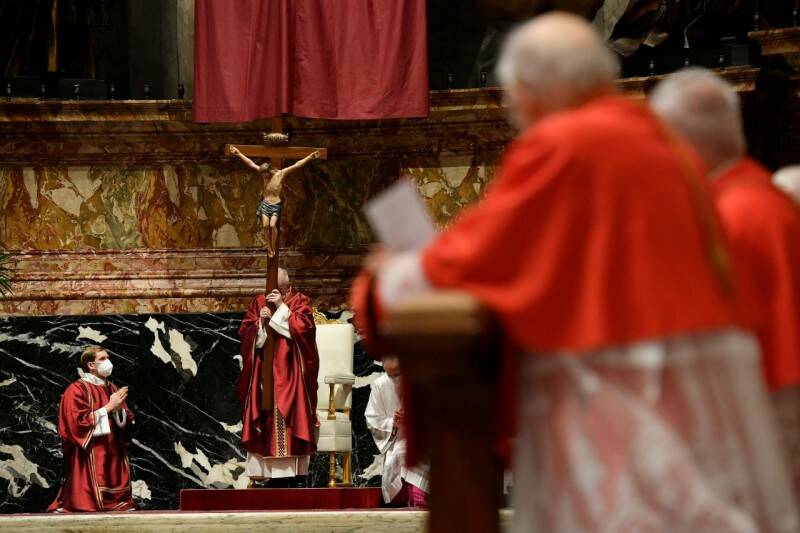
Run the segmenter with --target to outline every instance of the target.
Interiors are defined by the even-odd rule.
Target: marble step
[[[0,517],[0,531],[20,533],[45,532],[76,532],[98,533],[110,531],[117,533],[191,533],[217,531],[234,532],[269,531],[273,533],[294,533],[298,531],[305,533],[344,531],[351,533],[383,532],[400,533],[424,532],[427,515],[424,511],[398,509],[392,510],[357,511],[275,512],[206,513],[178,512],[137,512],[114,514],[28,515],[9,515]],[[510,531],[511,511],[501,511],[502,531]]]

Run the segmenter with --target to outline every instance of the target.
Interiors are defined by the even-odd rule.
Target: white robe
[[[372,385],[369,399],[365,414],[366,420],[375,442],[384,459],[382,482],[382,492],[385,502],[390,503],[401,490],[403,480],[428,493],[428,472],[429,468],[427,464],[420,464],[412,468],[407,468],[405,463],[406,449],[406,441],[401,427],[395,429],[394,422],[394,415],[401,407],[401,401],[397,393],[394,381],[386,374],[382,374]]]
[[[523,357],[520,380],[518,434],[515,440],[513,506],[515,510],[513,532],[580,533],[624,533],[635,531],[770,533],[796,533],[800,528],[789,473],[761,371],[757,341],[749,334],[732,328],[649,340],[586,352],[536,353]],[[381,266],[377,286],[382,303],[388,307],[405,298],[431,289],[416,251],[397,255]]]

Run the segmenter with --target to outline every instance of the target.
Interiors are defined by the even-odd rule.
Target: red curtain
[[[240,122],[286,114],[302,117],[337,119],[373,119],[426,116],[428,112],[428,86],[426,0],[196,0],[195,25],[195,80],[194,115],[197,122]]]

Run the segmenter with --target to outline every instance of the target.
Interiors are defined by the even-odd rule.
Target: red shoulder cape
[[[433,286],[471,292],[498,315],[510,343],[534,354],[587,350],[686,333],[717,329],[739,323],[731,287],[724,239],[705,180],[705,171],[694,152],[672,137],[645,106],[614,95],[545,119],[510,145],[495,180],[482,201],[465,212],[422,253],[422,267]],[[372,289],[371,277],[363,273],[355,282],[351,296],[358,326],[373,348],[381,349],[375,332],[382,311]],[[509,391],[514,389],[514,358],[508,357],[499,389],[509,398],[500,402],[502,432],[514,427],[507,407],[517,405]]]
[[[769,385],[773,389],[800,384],[800,210],[791,198],[772,185],[770,172],[752,159],[744,158],[714,181],[713,188],[717,207],[749,290],[748,307],[756,312],[756,328],[762,347],[764,372]]]
[[[714,250],[724,252],[724,242],[705,183],[705,172],[692,151],[671,137],[645,106],[616,97],[610,97],[552,117],[530,131],[509,148],[494,185],[481,203],[470,209],[423,252],[423,269],[432,284],[441,288],[457,288],[473,293],[499,315],[511,340],[532,352],[579,351],[728,326],[735,321],[730,294],[725,293],[729,274],[715,267]]]

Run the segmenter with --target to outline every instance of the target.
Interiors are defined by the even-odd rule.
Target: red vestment
[[[723,237],[705,179],[705,172],[695,153],[674,137],[644,105],[613,95],[543,119],[509,146],[495,181],[480,203],[464,211],[457,221],[422,252],[422,269],[434,287],[460,289],[474,294],[500,318],[509,341],[529,353],[585,352],[597,348],[626,345],[635,341],[721,329],[740,322],[733,301],[730,272]],[[353,286],[352,302],[361,331],[373,340],[381,312],[370,278],[363,274]],[[497,407],[502,432],[512,431],[516,401],[506,397]],[[499,390],[510,395],[517,375],[515,358],[507,356]],[[413,435],[409,435],[409,456],[413,449]]]
[[[249,452],[263,456],[276,457],[310,455],[316,451],[316,414],[319,359],[316,343],[316,329],[309,297],[295,292],[285,303],[290,310],[289,321],[290,340],[270,329],[267,334],[276,336],[273,364],[273,386],[275,405],[286,425],[279,430],[285,435],[286,449],[280,449],[276,440],[275,412],[262,410],[262,377],[263,349],[255,348],[258,331],[259,312],[266,304],[265,295],[258,295],[252,301],[239,330],[243,368],[237,387],[237,393],[243,407],[242,447]]]
[[[791,198],[772,185],[770,173],[761,165],[749,158],[743,158],[715,181],[713,187],[716,203],[723,225],[752,293],[748,304],[759,313],[756,329],[763,351],[762,363],[768,383],[772,389],[800,385],[800,211]]]
[[[110,383],[106,386],[96,385],[81,379],[69,385],[61,400],[58,425],[66,468],[66,479],[53,503],[48,507],[48,513],[61,508],[64,512],[87,511],[123,511],[136,508],[132,496],[130,465],[127,454],[127,448],[131,440],[131,429],[134,413],[125,405],[126,424],[121,429],[113,420],[109,420],[110,435],[92,436],[97,423],[95,412],[106,405],[117,387]]]
[[[458,288],[473,293],[498,314],[513,342],[531,351],[585,350],[686,333],[718,329],[734,323],[730,299],[725,290],[727,273],[715,269],[712,256],[723,240],[703,181],[705,173],[692,152],[672,138],[644,106],[618,97],[611,97],[547,118],[510,146],[495,184],[481,203],[468,211],[423,252],[423,270],[432,284],[440,288]]]

